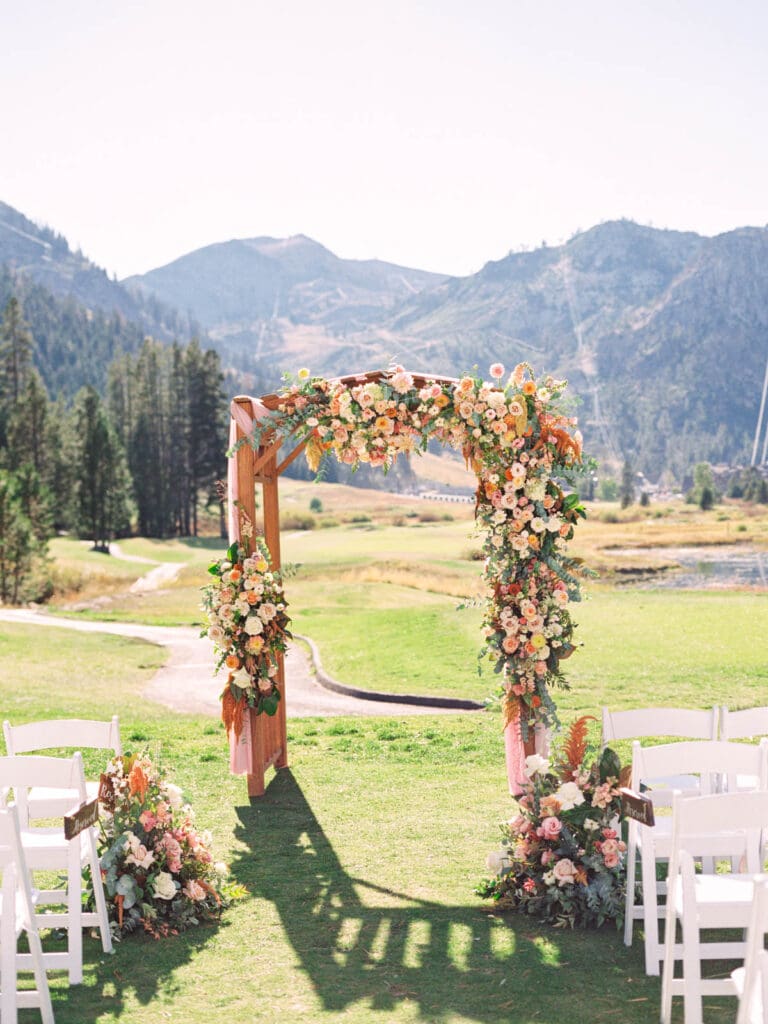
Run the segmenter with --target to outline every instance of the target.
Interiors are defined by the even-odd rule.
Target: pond
[[[625,558],[658,558],[662,564],[656,569],[640,572],[632,579],[626,579],[627,583],[637,587],[707,589],[751,586],[768,589],[768,550],[739,545],[694,546],[639,548],[634,547],[611,549],[610,554],[617,557],[617,569],[621,574],[620,559]],[[670,563],[677,563],[680,568],[670,568]]]

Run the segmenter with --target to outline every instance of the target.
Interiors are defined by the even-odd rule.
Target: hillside
[[[535,368],[566,376],[582,405],[580,415],[589,447],[614,465],[629,457],[653,480],[668,468],[679,478],[699,459],[734,462],[748,457],[768,344],[768,230],[748,227],[713,238],[616,221],[598,225],[560,246],[510,254],[467,277],[438,279],[383,265],[341,260],[304,236],[282,241],[257,239],[208,247],[131,282],[200,316],[231,362],[275,387],[282,371],[307,364],[316,372],[339,373],[380,366],[395,357],[413,368],[453,374],[500,359],[508,365],[527,359]],[[721,368],[724,362],[739,368],[739,393],[724,401]]]
[[[270,359],[293,348],[315,350],[317,345],[344,348],[344,338],[385,322],[392,310],[403,300],[442,280],[442,276],[373,260],[350,260],[337,257],[328,249],[302,234],[287,239],[261,238],[234,240],[204,247],[144,275],[129,278],[123,283],[136,293],[157,297],[163,302],[191,312],[235,363],[247,369],[253,360]]]
[[[156,299],[148,299],[139,294],[133,294],[79,252],[73,252],[65,238],[48,228],[36,224],[11,206],[0,201],[0,262],[15,279],[43,286],[52,296],[74,300],[79,306],[116,315],[140,328],[145,333],[161,339],[188,337],[197,330],[190,320]]]
[[[618,221],[601,224],[556,247],[512,253],[465,278],[450,278],[376,261],[344,260],[305,236],[235,240],[199,249],[147,274],[118,283],[69,248],[65,240],[0,203],[0,299],[17,290],[37,341],[38,359],[51,392],[69,393],[86,380],[99,384],[114,349],[135,350],[143,334],[184,339],[189,316],[201,322],[230,372],[231,389],[259,392],[277,387],[282,373],[306,365],[318,373],[333,374],[380,367],[395,359],[416,370],[452,375],[499,360],[510,367],[520,360],[569,379],[588,448],[614,472],[628,458],[653,481],[669,470],[680,481],[697,460],[734,463],[749,460],[768,348],[768,229],[742,228],[712,238]]]

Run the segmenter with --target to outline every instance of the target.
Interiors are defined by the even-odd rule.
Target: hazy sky
[[[379,258],[447,273],[466,274],[514,249],[559,241],[600,221],[625,216],[646,223],[713,234],[736,226],[768,222],[768,5],[762,0],[274,0],[9,0],[0,5],[0,198],[60,232],[98,263],[121,276],[150,269],[204,244],[236,237],[305,233],[344,257]]]

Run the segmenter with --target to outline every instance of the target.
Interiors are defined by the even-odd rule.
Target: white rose
[[[275,617],[276,612],[276,606],[270,602],[264,602],[258,610],[258,615],[265,624]]]
[[[153,894],[155,898],[170,900],[175,897],[177,890],[176,884],[169,872],[159,872],[153,883]]]
[[[232,681],[235,685],[242,689],[246,689],[252,686],[253,682],[250,674],[245,667],[242,667],[233,674]]]
[[[183,802],[182,797],[182,792],[181,788],[174,784],[168,783],[165,788],[169,803],[174,810],[181,808]]]
[[[256,615],[253,614],[248,616],[243,627],[246,633],[252,636],[260,634],[263,632],[263,624],[260,618]]]
[[[235,605],[237,612],[242,616],[247,616],[250,610],[250,606],[247,600],[243,598],[240,598]]]
[[[595,831],[600,829],[600,823],[588,817],[584,822],[583,826],[585,830],[590,831]]]
[[[216,644],[221,644],[225,637],[224,629],[219,624],[212,624],[208,630],[208,637]]]
[[[562,784],[553,796],[560,802],[561,810],[567,811],[585,802],[583,793],[576,782],[570,781]]]
[[[533,754],[526,757],[526,765],[524,771],[526,778],[530,779],[536,774],[546,774],[550,767],[548,759],[538,754]]]

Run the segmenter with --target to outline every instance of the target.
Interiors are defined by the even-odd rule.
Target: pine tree
[[[2,394],[11,405],[18,403],[32,366],[33,340],[27,325],[24,321],[20,304],[16,297],[12,296],[8,301],[2,313],[2,323],[0,327],[0,369]]]
[[[110,539],[128,530],[130,522],[128,490],[129,482],[123,449],[95,390],[89,387],[81,390],[76,397],[74,414],[77,440],[75,459],[78,503],[78,523],[81,534],[92,539],[94,548],[108,551]]]
[[[628,460],[623,463],[620,492],[619,492],[621,508],[624,509],[628,507],[633,503],[635,495],[635,485],[633,468]]]
[[[16,491],[15,479],[11,473],[0,469],[0,602],[17,604],[22,597],[25,586],[32,572],[35,543],[33,526],[24,512]]]

